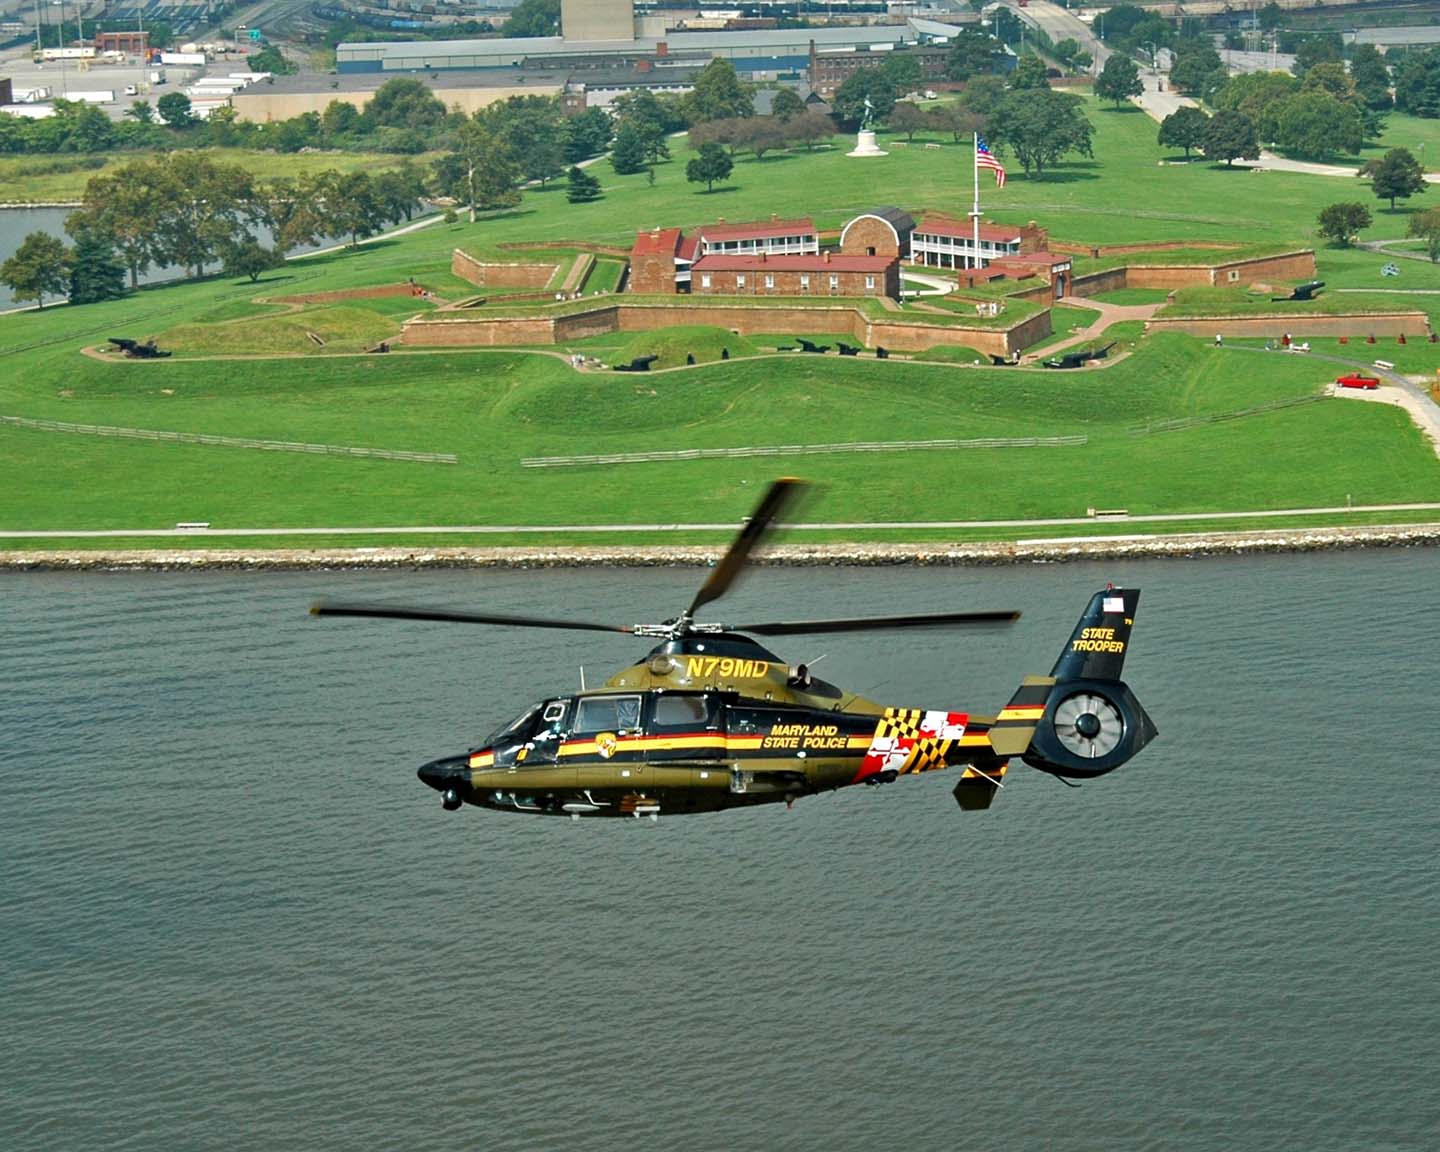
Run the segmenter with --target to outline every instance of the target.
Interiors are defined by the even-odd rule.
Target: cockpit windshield
[[[484,742],[484,747],[496,747],[528,739],[541,711],[541,704],[529,708],[512,722],[497,729]]]

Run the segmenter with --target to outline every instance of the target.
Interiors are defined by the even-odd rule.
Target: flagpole
[[[980,215],[979,198],[978,131],[975,131],[972,143],[972,159],[974,183],[973,201],[971,214],[973,233],[972,240],[973,244],[971,262],[972,269],[979,267],[980,240]]]

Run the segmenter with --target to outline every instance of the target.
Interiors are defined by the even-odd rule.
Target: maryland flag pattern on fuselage
[[[966,739],[967,714],[916,709],[887,708],[880,720],[855,781],[859,782],[871,777],[918,773],[946,767],[951,751],[966,743],[984,743],[984,733]]]

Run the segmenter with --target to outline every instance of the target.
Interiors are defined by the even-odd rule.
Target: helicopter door
[[[725,741],[718,699],[710,693],[652,693],[646,745],[652,785],[659,787],[687,787],[704,784],[724,768]]]
[[[646,779],[644,753],[639,740],[642,735],[642,697],[638,694],[581,697],[577,703],[576,718],[568,739],[568,745],[577,748],[583,758],[582,776],[596,781],[599,786],[624,785],[640,786]]]
[[[564,737],[571,703],[569,699],[548,700],[543,706],[533,734],[529,738],[524,764],[531,767],[541,764],[556,764],[559,746]]]

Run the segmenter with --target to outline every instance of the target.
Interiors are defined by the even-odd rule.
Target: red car
[[[1337,378],[1336,383],[1341,387],[1371,390],[1377,389],[1380,384],[1379,379],[1358,374],[1350,374]]]

